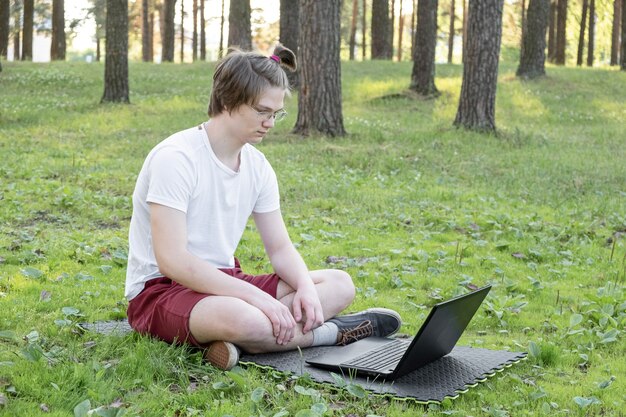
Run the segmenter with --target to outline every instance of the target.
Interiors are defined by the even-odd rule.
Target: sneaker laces
[[[370,336],[373,334],[373,326],[370,320],[365,320],[355,327],[351,329],[345,331],[341,333],[341,340],[336,344],[341,345],[345,345]]]

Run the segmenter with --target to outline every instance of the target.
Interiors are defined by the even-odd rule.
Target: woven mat
[[[413,399],[425,403],[438,403],[447,398],[454,398],[486,379],[524,359],[528,355],[524,352],[513,352],[456,346],[451,353],[409,374],[392,381],[380,381],[375,379],[349,375],[342,375],[346,382],[357,383],[366,389],[376,393],[401,398]],[[312,358],[337,347],[310,347],[301,351],[294,351],[251,355],[245,354],[240,357],[240,363],[272,368],[297,375],[309,374],[314,381],[336,385],[336,381],[329,371],[316,368],[306,364],[305,360]],[[83,323],[81,327],[98,333],[122,335],[133,331],[126,321],[111,321],[109,322]]]

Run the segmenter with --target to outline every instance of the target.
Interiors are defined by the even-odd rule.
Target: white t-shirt
[[[279,209],[279,194],[276,176],[271,166],[262,153],[251,145],[245,145],[241,150],[239,171],[235,172],[223,164],[213,152],[205,130],[201,125],[174,134],[156,146],[148,155],[139,174],[133,196],[133,210],[129,234],[129,251],[125,295],[130,300],[139,294],[148,280],[164,276],[159,271],[153,249],[151,232],[149,203],[157,203],[186,213],[189,252],[218,268],[234,268],[234,254],[252,212],[265,213]]]

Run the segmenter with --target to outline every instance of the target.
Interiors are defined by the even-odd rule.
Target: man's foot
[[[203,356],[205,360],[215,367],[224,370],[230,370],[238,363],[239,357],[239,350],[235,345],[229,342],[221,341],[214,341],[204,351]]]
[[[339,334],[337,342],[338,345],[345,345],[370,336],[385,337],[395,334],[400,329],[402,322],[399,314],[393,310],[382,308],[372,308],[357,313],[335,317],[327,321],[336,324],[339,329]]]

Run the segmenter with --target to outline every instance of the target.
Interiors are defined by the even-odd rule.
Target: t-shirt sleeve
[[[148,191],[146,201],[150,203],[156,203],[179,210],[186,213],[188,208],[189,202],[193,193],[195,178],[193,164],[189,157],[179,150],[175,150],[167,147],[163,147],[155,152],[150,162],[149,171],[149,180]]]
[[[263,180],[259,196],[253,208],[253,212],[258,213],[267,213],[280,209],[280,198],[277,178],[273,169],[268,161],[264,159]]]

